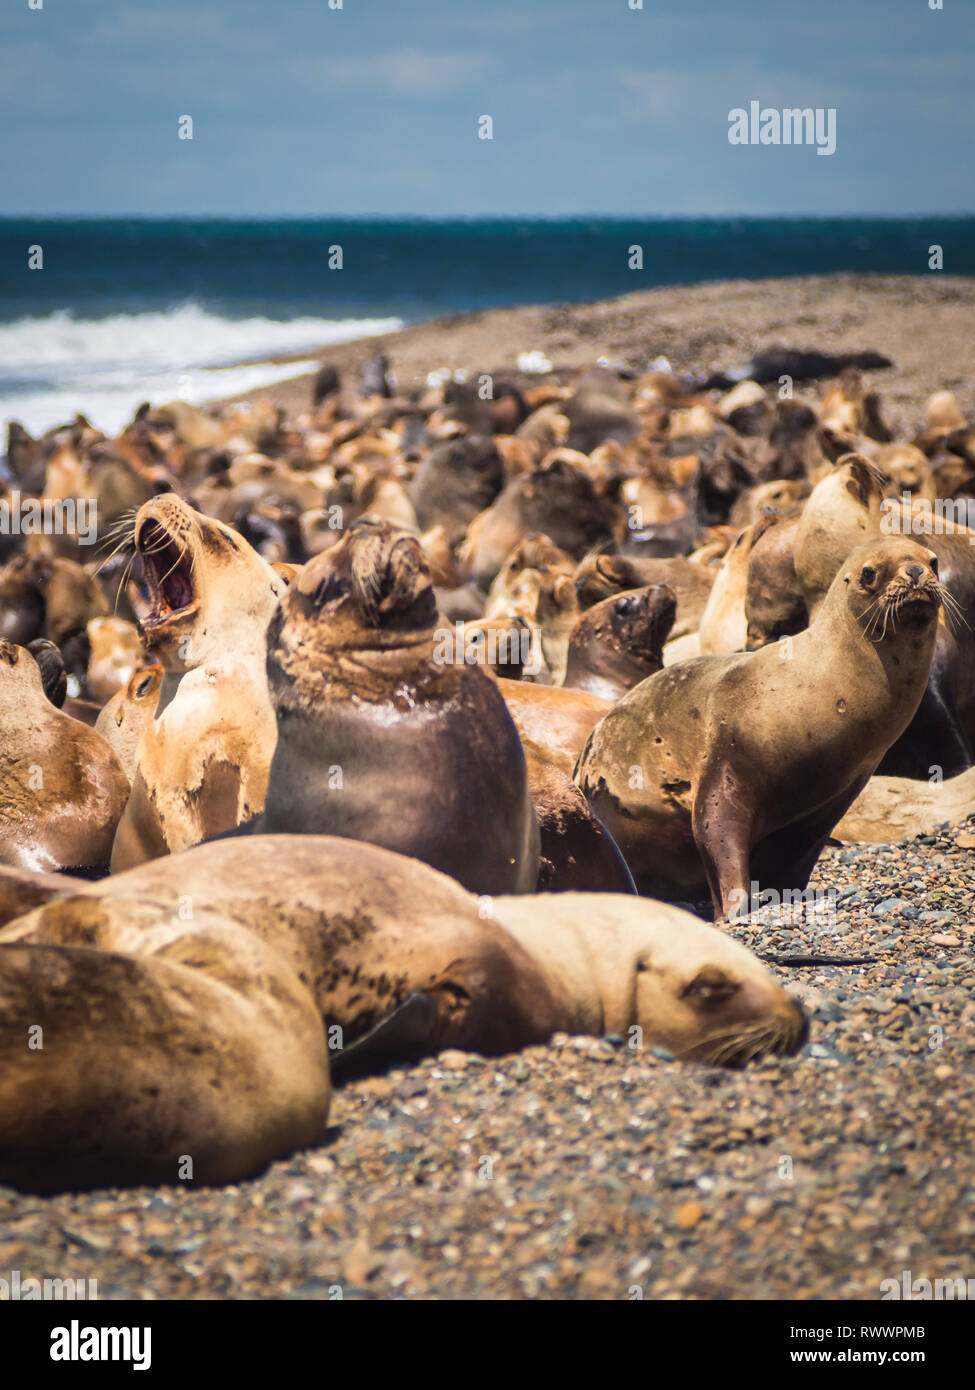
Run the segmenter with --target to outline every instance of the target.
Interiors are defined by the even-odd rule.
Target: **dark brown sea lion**
[[[493,680],[454,649],[454,630],[440,628],[429,568],[417,538],[367,516],[353,524],[338,544],[305,566],[268,627],[266,672],[279,727],[263,815],[248,828],[250,832],[331,834],[369,842],[424,860],[478,893],[533,892],[538,875],[538,836],[518,734]]]
[[[616,499],[600,494],[589,473],[571,463],[558,452],[529,473],[520,475],[510,481],[492,505],[469,527],[467,543],[471,579],[487,591],[509,553],[528,532],[541,532],[578,562],[588,551],[613,541],[623,528],[623,513]]]
[[[564,686],[586,691],[613,702],[635,685],[663,667],[662,648],[671,630],[677,605],[676,596],[668,586],[659,584],[650,587],[629,591],[595,605],[582,615],[570,634]]]
[[[678,637],[697,630],[708,600],[715,572],[684,556],[657,559],[598,553],[587,556],[575,570],[575,588],[580,609],[584,610],[603,600],[628,590],[638,589],[657,584],[665,584],[675,593],[677,609],[671,636]]]
[[[737,1064],[769,1052],[795,1052],[808,1036],[804,1012],[745,946],[677,909],[620,895],[567,894],[478,900],[424,864],[361,843],[315,836],[270,836],[223,841],[92,884],[0,871],[0,900],[7,915],[22,908],[0,935],[0,1182],[39,1192],[125,1184],[234,1182],[322,1138],[328,1119],[331,1070],[348,1075],[417,1059],[449,1047],[496,1055],[548,1040],[554,1032],[626,1034],[631,1048],[665,1047],[680,1059]]]
[[[941,600],[933,552],[909,540],[887,539],[869,542],[847,558],[809,630],[750,654],[699,658],[663,670],[626,695],[595,728],[577,767],[576,780],[620,847],[642,893],[697,901],[709,887],[717,916],[732,917],[747,911],[753,881],[775,891],[804,889],[827,837],[914,715],[927,683]]]
[[[421,528],[425,530],[437,525],[444,526],[450,545],[457,545],[473,518],[490,506],[501,490],[504,482],[504,468],[493,439],[485,436],[467,435],[435,447],[423,461],[407,490]]]
[[[0,863],[46,872],[106,866],[110,859],[112,842],[129,794],[129,784],[111,749],[92,729],[63,713],[48,699],[37,662],[28,650],[0,640],[0,706],[3,712],[0,737]]]

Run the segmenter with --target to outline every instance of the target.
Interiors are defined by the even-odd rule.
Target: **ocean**
[[[236,393],[310,369],[308,360],[275,365],[267,359],[379,333],[424,319],[506,305],[581,301],[618,295],[659,285],[837,272],[928,273],[928,246],[942,245],[946,273],[975,275],[975,217],[904,219],[735,219],[395,220],[391,219],[273,220],[0,219],[0,420],[17,419],[34,433],[70,419],[80,409],[105,432],[117,432],[140,402],[184,398],[202,401]],[[632,245],[642,246],[643,269],[629,269],[627,252]],[[43,267],[31,270],[28,260],[32,248],[41,247]]]

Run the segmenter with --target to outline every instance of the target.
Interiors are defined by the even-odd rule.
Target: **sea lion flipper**
[[[397,1061],[401,1063],[426,1055],[435,1050],[435,1037],[440,1014],[436,1000],[430,992],[423,991],[412,994],[390,1014],[382,1019],[361,1037],[331,1056],[331,1072],[334,1080],[344,1080],[369,1073],[380,1072]]]

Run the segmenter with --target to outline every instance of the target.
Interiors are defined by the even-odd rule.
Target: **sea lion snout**
[[[304,567],[294,589],[305,610],[321,613],[351,599],[367,627],[405,625],[416,628],[431,625],[437,610],[430,567],[418,538],[374,516],[359,517],[336,545],[322,552]]]

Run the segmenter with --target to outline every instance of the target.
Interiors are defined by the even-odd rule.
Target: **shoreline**
[[[759,280],[699,281],[688,285],[659,287],[609,299],[488,309],[417,322],[391,333],[265,359],[272,366],[307,359],[337,367],[350,388],[367,361],[380,350],[388,355],[400,389],[407,393],[424,385],[427,374],[440,368],[526,380],[516,366],[519,352],[540,351],[552,362],[553,371],[574,371],[593,364],[601,356],[642,367],[660,355],[668,359],[675,371],[709,371],[744,363],[756,351],[776,343],[837,352],[874,349],[892,357],[894,367],[866,374],[871,387],[880,392],[893,424],[913,429],[927,395],[940,388],[954,389],[963,411],[975,412],[975,385],[967,370],[975,296],[975,278],[931,273],[915,276],[848,273]],[[211,408],[233,402],[267,400],[283,408],[289,419],[309,407],[314,373],[305,373],[277,383],[209,401]]]

